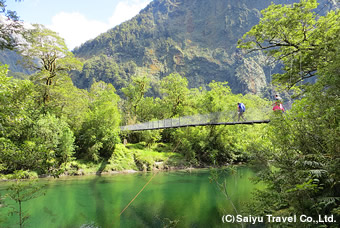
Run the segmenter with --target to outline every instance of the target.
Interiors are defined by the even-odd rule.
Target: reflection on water
[[[153,175],[153,173],[123,174],[108,176],[99,176],[68,178],[53,180],[44,180],[47,184],[46,195],[24,203],[23,207],[31,216],[27,222],[27,227],[162,227],[177,224],[177,227],[227,227],[221,220],[222,214],[235,214],[230,203],[218,190],[215,183],[209,180],[209,170],[201,170],[189,172],[182,171],[174,172],[159,172],[150,183],[124,212],[120,217],[119,214],[137,194]],[[238,210],[250,199],[252,189],[256,186],[248,179],[254,175],[250,168],[242,167],[234,174],[226,175],[228,193]],[[13,215],[5,225],[11,227],[19,220]],[[3,186],[1,192],[4,193]],[[231,227],[241,227],[236,225]]]

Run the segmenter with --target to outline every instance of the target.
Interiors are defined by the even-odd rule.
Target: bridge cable
[[[120,217],[122,214],[130,205],[138,196],[145,188],[151,181],[155,176],[157,173],[154,173],[154,174],[150,179],[143,187],[135,196],[124,209],[120,212]]]

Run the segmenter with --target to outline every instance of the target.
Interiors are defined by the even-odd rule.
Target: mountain
[[[85,59],[84,69],[80,72],[72,72],[72,79],[79,88],[89,88],[94,80],[101,80],[113,84],[118,90],[128,84],[131,76],[136,75],[147,74],[152,80],[153,89],[152,94],[157,95],[157,81],[173,72],[177,72],[188,79],[190,87],[204,87],[213,80],[218,81],[228,81],[234,93],[259,93],[266,88],[271,73],[279,72],[281,66],[277,64],[273,70],[267,64],[266,58],[261,52],[248,54],[236,48],[238,39],[253,26],[258,23],[260,16],[260,11],[273,2],[277,4],[290,4],[299,0],[185,0],[184,0],[154,0],[134,18],[115,27],[93,39],[88,41],[73,51],[76,57]],[[320,0],[322,12],[336,6],[336,2],[332,0]],[[7,58],[2,61],[6,63]]]
[[[22,57],[17,53],[14,51],[8,50],[4,49],[6,50],[0,50],[0,64],[7,64],[9,67],[10,72],[9,73],[10,76],[15,76],[13,77],[24,79],[28,78],[27,75],[33,73],[32,70],[27,69],[21,64],[18,62],[22,61]]]
[[[213,80],[218,81],[228,81],[234,93],[259,93],[267,84],[269,73],[269,68],[266,64],[266,58],[260,53],[247,55],[236,48],[238,39],[254,25],[258,23],[260,16],[260,11],[268,6],[272,0],[207,0],[203,1],[197,0],[154,0],[136,16],[130,20],[87,42],[73,51],[75,55],[87,60],[83,71],[73,77],[77,85],[84,88],[89,87],[93,79],[111,82],[118,89],[126,85],[126,79],[137,73],[145,72],[156,80],[176,71],[187,78],[191,87],[204,86]]]

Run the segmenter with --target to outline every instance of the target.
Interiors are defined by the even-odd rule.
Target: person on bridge
[[[275,100],[278,101],[282,101],[282,99],[277,93],[275,96]]]
[[[237,103],[238,105],[238,121],[239,123],[241,116],[244,122],[245,120],[246,122],[246,120],[243,115],[244,115],[244,113],[246,109],[244,104],[242,103]]]
[[[275,100],[276,100],[273,104],[273,111],[282,111],[283,114],[285,112],[285,110],[282,103],[282,99],[277,93],[275,96]]]

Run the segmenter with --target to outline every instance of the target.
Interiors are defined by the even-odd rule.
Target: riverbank
[[[162,143],[158,143],[151,146],[147,146],[143,143],[139,143],[135,144],[129,144],[125,145],[121,144],[116,145],[116,147],[110,158],[96,162],[81,159],[70,161],[62,167],[62,173],[58,176],[75,176],[107,174],[132,173],[134,172],[161,171],[185,169],[191,167],[190,163],[185,158],[182,154],[174,152],[170,145]],[[19,170],[14,173],[0,176],[0,180],[21,179],[31,179],[47,177],[51,175],[45,174],[38,174],[37,172],[25,170],[26,171]]]

